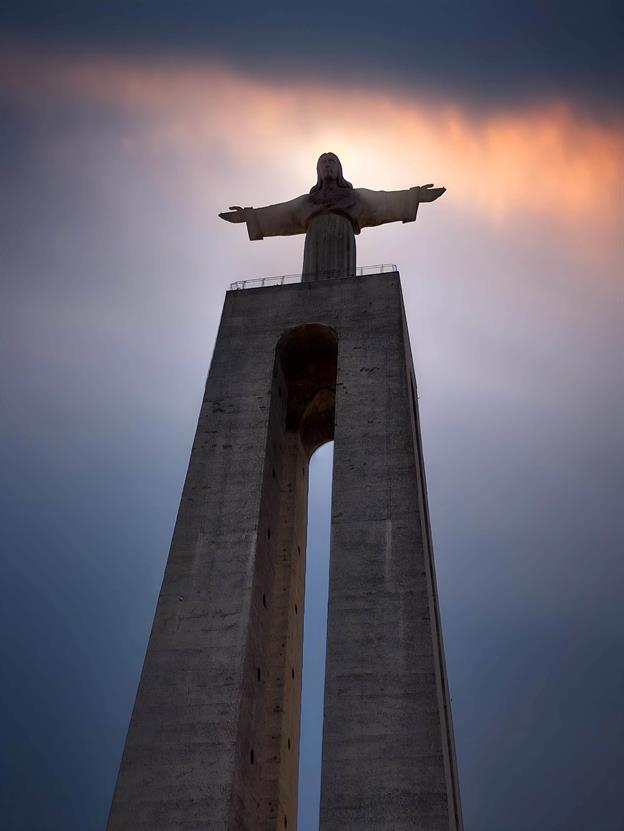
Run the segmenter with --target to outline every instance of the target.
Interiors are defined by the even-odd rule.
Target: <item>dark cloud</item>
[[[382,3],[377,0],[341,3],[295,4],[281,0],[267,5],[248,0],[232,4],[196,2],[87,2],[81,1],[42,3],[24,0],[4,8],[3,36],[52,48],[156,53],[174,58],[220,57],[243,67],[275,76],[300,74],[318,79],[342,76],[373,84],[392,82],[454,96],[468,96],[479,101],[512,103],[518,99],[565,96],[582,100],[588,107],[617,108],[624,82],[624,62],[621,51],[621,7],[615,2],[576,3],[559,0],[549,3],[449,2],[427,3],[402,2]]]

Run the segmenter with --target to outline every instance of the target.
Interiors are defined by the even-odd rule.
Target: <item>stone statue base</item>
[[[340,214],[326,213],[313,218],[306,233],[305,239],[302,282],[314,282],[326,279],[355,276],[356,262],[356,246],[352,222]]]
[[[294,831],[296,825],[306,557],[309,457],[324,442],[334,440],[331,535],[319,831],[461,831],[460,807],[427,502],[415,380],[398,272],[351,279],[319,280],[320,285],[285,285],[227,293],[170,552],[111,809],[108,831]]]

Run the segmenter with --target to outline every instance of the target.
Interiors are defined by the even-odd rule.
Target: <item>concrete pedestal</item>
[[[414,378],[398,273],[229,292],[227,294],[171,548],[110,815],[108,831],[254,831],[295,829],[309,456],[324,441],[335,439],[320,831],[453,831],[461,827],[458,793],[426,498]]]

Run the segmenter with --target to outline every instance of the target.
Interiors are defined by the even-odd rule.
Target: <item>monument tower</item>
[[[298,764],[309,456],[323,443],[334,440],[331,540],[321,788],[320,831],[458,831],[462,825],[427,502],[415,380],[397,268],[357,274],[354,237],[363,227],[415,219],[419,203],[436,200],[445,190],[428,185],[388,193],[353,188],[344,178],[338,157],[328,152],[319,158],[317,183],[307,195],[266,208],[233,208],[221,218],[246,223],[250,238],[306,233],[302,282],[227,292],[168,560],[109,817],[108,831],[279,831],[296,828]]]

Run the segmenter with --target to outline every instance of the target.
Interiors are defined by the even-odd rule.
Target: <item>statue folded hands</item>
[[[237,223],[246,222],[250,240],[259,240],[266,237],[306,233],[304,257],[304,279],[318,279],[331,276],[348,276],[355,273],[355,245],[354,234],[359,234],[362,228],[398,221],[406,222],[415,221],[420,202],[432,202],[445,192],[445,188],[429,184],[398,191],[376,191],[354,187],[344,178],[340,161],[334,153],[323,153],[317,162],[317,182],[310,192],[286,202],[259,208],[235,206],[218,215],[227,221]]]

